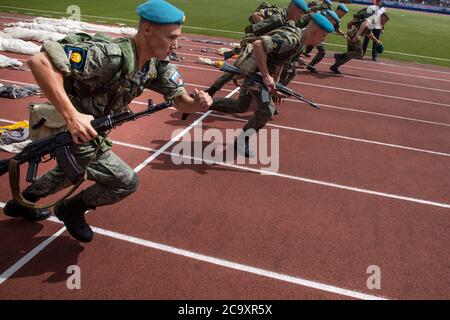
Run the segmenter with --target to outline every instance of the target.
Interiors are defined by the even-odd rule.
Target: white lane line
[[[394,144],[371,140],[363,139],[340,135],[325,132],[309,130],[300,128],[287,126],[279,125],[269,123],[265,125],[267,126],[289,130],[312,134],[353,141],[372,144],[418,152],[431,154],[434,155],[450,157],[450,153],[447,153],[430,150],[412,147]],[[247,122],[247,120],[235,117],[216,114],[216,113],[211,114],[212,110],[205,113],[197,113],[203,116],[195,121],[191,126],[195,126],[205,118],[206,116],[210,115],[214,117],[219,118],[229,119],[242,122]],[[4,119],[0,119],[0,121],[8,123],[14,123],[16,122]],[[146,103],[137,101],[131,101],[135,104],[147,105]],[[180,132],[181,137],[192,128],[188,128],[190,129],[185,132]],[[288,99],[285,100],[297,103],[299,101]],[[239,88],[236,88],[235,90],[230,93],[234,94]],[[160,150],[165,150],[167,149],[164,145]],[[142,167],[143,167],[147,164],[142,163]],[[450,125],[444,124],[439,125],[449,126]],[[153,161],[150,156],[149,161]],[[406,119],[401,117],[395,117],[397,118]],[[188,83],[184,83],[187,85],[192,85]],[[432,123],[435,124],[440,124],[438,123]],[[140,171],[142,168],[139,168]],[[157,157],[158,155],[154,156]]]
[[[197,253],[167,245],[120,233],[97,227],[91,226],[92,230],[96,233],[104,236],[153,249],[199,261],[223,267],[264,277],[282,281],[302,286],[327,292],[350,297],[363,300],[386,300],[387,298],[380,296],[370,295],[360,292],[342,288],[335,286],[279,273],[238,263]],[[46,220],[60,224],[62,223],[55,217],[51,216]],[[65,227],[52,236],[56,238],[65,230]],[[0,207],[4,207],[5,203],[0,202]],[[42,247],[40,251],[51,242],[51,241]],[[31,258],[22,265],[32,259]],[[12,275],[15,271],[8,276]]]
[[[408,84],[396,82],[381,80],[373,79],[362,77],[346,75],[341,75],[329,74],[333,77],[338,78],[346,78],[367,81],[381,83],[401,86],[413,88],[427,90],[443,92],[450,93],[450,90],[441,89],[422,86]],[[306,70],[301,70],[302,73],[307,74],[311,72]]]
[[[437,78],[426,76],[415,75],[402,73],[398,72],[382,70],[378,69],[367,68],[363,67],[359,67],[351,65],[346,65],[346,64],[341,67],[346,68],[351,68],[356,69],[373,72],[385,73],[403,76],[418,78],[430,80],[439,81],[450,82],[450,79],[445,79]],[[331,65],[334,63],[320,62],[322,64],[327,65]]]
[[[374,62],[370,61],[355,59],[353,59],[355,63],[356,62],[366,64],[370,64],[375,66],[378,65],[390,67],[394,67],[408,69],[422,71],[428,72],[435,73],[450,75],[450,71],[444,71],[428,69],[415,67],[407,66],[396,65],[394,64],[383,62],[384,61],[378,62],[376,65]],[[446,67],[441,67],[444,68]]]
[[[317,135],[347,140],[365,143],[401,149],[412,151],[425,153],[442,156],[450,157],[450,154],[448,153],[416,148],[412,147],[393,144],[376,141],[357,138],[347,136],[339,135],[323,132],[304,129],[299,128],[280,125],[272,124],[266,124],[266,126],[283,129],[295,131]],[[233,117],[231,116],[219,115],[215,113],[210,116],[221,118],[233,120],[242,122],[246,122],[249,120]]]
[[[437,57],[433,57],[400,52],[390,51],[384,51],[391,54],[411,56],[429,59],[435,60],[446,61],[450,61],[450,59],[443,58]],[[202,30],[223,32],[224,33],[229,33],[243,35],[243,32],[227,30],[219,29],[213,29],[193,26],[183,25],[184,28],[198,29]],[[0,8],[15,9],[22,10],[26,10],[40,12],[44,12],[55,13],[60,14],[67,17],[67,12],[60,12],[45,10],[33,9],[20,7],[4,6],[0,6]],[[100,16],[89,15],[83,14],[83,16],[88,17],[105,19],[110,20],[128,21],[131,22],[136,23],[139,21],[136,19],[128,19]],[[331,43],[324,43],[331,46],[347,47],[345,45]],[[9,12],[14,12],[13,10]]]
[[[350,66],[352,66],[354,62],[361,63],[365,64],[369,66],[377,66],[382,65],[380,66],[394,67],[406,69],[416,70],[421,71],[434,73],[450,75],[450,72],[415,67],[408,66],[394,65],[396,64],[387,63],[382,61],[377,63],[370,61],[356,59],[352,59],[352,61],[345,65]],[[187,47],[200,48],[205,48],[205,46],[195,45],[191,44],[191,42],[184,41],[186,40],[184,39],[180,39],[181,48]],[[371,69],[374,71],[383,72],[383,70],[375,69]],[[214,46],[214,44],[208,44],[208,46]],[[404,74],[408,76],[410,75],[408,74]],[[442,67],[443,69],[446,67]],[[206,42],[205,45],[207,44]]]
[[[305,82],[293,81],[290,83],[301,84],[315,87],[331,89],[340,91],[344,91],[362,94],[365,95],[369,95],[378,96],[386,98],[402,100],[408,101],[417,102],[441,106],[450,107],[450,104],[447,104],[422,100],[407,98],[396,96],[382,94],[362,91],[343,88],[331,86],[327,86],[309,83]],[[184,65],[180,63],[176,63],[177,66],[182,68],[195,69],[202,70],[212,72],[221,73],[221,71],[210,68],[194,67],[195,66]]]
[[[211,113],[212,113],[212,110],[209,110],[200,117],[189,126],[179,133],[178,135],[174,137],[156,152],[145,160],[142,164],[135,168],[135,171],[138,172],[152,161],[163,152],[175,143],[189,131],[198,124]],[[239,90],[239,87],[238,87],[226,96],[226,97],[230,97]]]
[[[439,122],[425,120],[407,117],[403,117],[394,115],[387,114],[375,112],[361,110],[350,108],[335,106],[326,104],[322,104],[318,103],[318,105],[326,108],[330,108],[342,110],[351,112],[355,112],[373,115],[392,118],[410,121],[417,122],[425,123],[434,125],[445,126],[450,127],[450,124]],[[26,85],[31,85],[33,84],[1,79],[0,80],[1,81]],[[189,85],[197,87],[201,87],[208,88],[208,86],[196,84],[188,83],[186,81],[185,85]],[[295,100],[290,99],[286,99],[286,100],[297,103],[302,103],[302,102]],[[230,92],[233,90],[223,89],[220,91]],[[142,104],[136,101],[132,102]],[[147,105],[146,103],[142,103],[143,104]]]
[[[390,81],[373,79],[369,78],[355,76],[345,75],[338,75],[330,73],[329,76],[337,78],[345,78],[361,80],[369,81],[388,84],[403,86],[408,87],[421,89],[428,90],[444,92],[450,93],[450,90],[441,89],[429,87],[402,83]],[[181,56],[186,55],[184,56],[189,56],[202,57],[211,59],[216,60],[221,58],[218,56],[213,56],[201,54],[194,54],[183,52],[176,52]],[[305,73],[311,73],[308,71],[299,69],[298,71]],[[406,74],[402,74],[406,77],[414,77],[414,75]],[[331,65],[331,63],[321,62],[321,64],[327,65]],[[439,79],[437,80],[450,81],[450,80]],[[371,70],[373,71],[382,72],[379,70]],[[431,79],[437,79],[436,77]],[[422,77],[421,75],[417,77]]]
[[[10,277],[44,249],[52,242],[63,233],[66,229],[64,226],[50,237],[45,240],[36,247],[15,263],[9,268],[0,275],[0,286]],[[4,207],[5,203],[1,203],[1,207]]]
[[[375,112],[361,110],[336,106],[318,103],[318,105],[326,108],[330,108],[342,110],[351,112],[355,112],[373,115],[386,117],[404,120],[425,123],[435,125],[450,127],[450,124],[444,123],[425,120],[413,118],[405,117]],[[21,82],[8,80],[4,79],[0,79],[0,81],[25,85],[31,85],[33,84]],[[208,86],[196,84],[188,83],[186,81],[185,85],[188,85],[196,87],[202,87],[207,88]],[[289,99],[285,99],[285,100],[297,103],[304,103],[297,100]],[[147,104],[142,102],[136,101],[132,101],[132,103],[142,104],[147,105]],[[223,89],[221,91],[230,92],[233,90]],[[3,122],[11,122],[8,119]],[[235,118],[238,119],[240,118]]]
[[[17,262],[4,273],[0,277],[0,285],[7,280],[7,279],[35,256],[49,244],[55,240],[58,236],[64,232],[65,228],[63,228],[56,233],[51,237],[47,239],[34,249],[28,254]],[[183,136],[179,134],[163,146],[164,149],[158,150],[154,150],[155,153],[134,169],[136,173],[138,172],[156,158],[160,154],[166,149],[176,142],[176,141]],[[189,130],[183,130],[183,135],[201,121],[198,120],[189,126]],[[233,94],[239,90],[239,87],[226,96],[230,98]],[[205,116],[199,119],[203,119],[208,115],[205,112]]]
[[[325,88],[334,90],[343,91],[361,94],[375,96],[377,96],[385,98],[395,99],[407,101],[423,103],[441,106],[448,107],[450,107],[450,104],[441,103],[435,102],[416,99],[402,97],[383,94],[371,92],[368,92],[338,87],[330,86],[315,84],[308,83],[308,82],[293,81],[290,83],[312,86],[321,88]]]
[[[365,300],[386,300],[387,298],[367,294],[360,292],[322,283],[321,282],[313,281],[298,277],[283,274],[226,260],[205,255],[167,245],[154,242],[123,234],[96,227],[92,227],[94,231],[105,236],[132,243],[180,256],[222,267],[252,274],[310,288],[353,298]]]
[[[364,91],[350,89],[338,87],[321,85],[312,83],[295,81],[291,82],[297,84],[302,84],[315,87],[324,88],[341,91],[351,92],[360,94],[376,96],[393,99],[415,102],[423,103],[441,106],[450,107],[450,104],[429,101],[417,99],[408,98],[396,96]],[[211,72],[217,72],[221,73],[222,71],[208,68],[197,67],[186,65],[179,63],[174,64],[180,67],[191,69],[203,70]],[[10,81],[8,82],[13,82],[23,84],[25,84],[21,82]],[[0,81],[9,81],[7,80],[0,79]],[[437,89],[440,90],[442,89]]]
[[[207,160],[213,164],[256,173],[284,178],[328,187],[372,195],[389,198],[432,206],[450,209],[450,204],[438,202],[417,198],[393,194],[377,191],[349,186],[325,181],[312,179],[308,178],[285,174],[272,172],[264,169],[258,169],[212,160]],[[156,152],[156,150],[152,148],[137,145],[113,140],[115,144],[147,151]],[[169,156],[180,157],[201,162],[204,160],[198,157],[186,156],[165,151],[161,153]]]

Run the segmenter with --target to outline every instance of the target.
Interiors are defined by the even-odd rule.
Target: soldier
[[[285,21],[292,20],[297,20],[301,15],[305,13],[308,9],[306,2],[299,0],[292,0],[287,8],[282,8],[275,6],[270,5],[265,2],[261,4],[255,12],[250,16],[249,20],[251,24],[255,24],[260,22],[272,16],[276,15],[280,15]]]
[[[240,94],[238,99],[224,98],[216,98],[211,109],[218,111],[234,113],[242,113],[247,111],[253,98],[256,99],[257,109],[244,127],[240,138],[236,140],[235,147],[239,153],[241,153],[247,157],[253,157],[254,155],[249,146],[249,137],[253,131],[252,128],[256,132],[260,129],[272,118],[275,108],[273,103],[280,103],[282,98],[274,89],[275,83],[278,82],[284,65],[289,63],[295,57],[299,54],[302,49],[303,45],[316,45],[324,40],[325,36],[334,29],[331,23],[321,14],[315,14],[310,24],[304,29],[288,26],[282,27],[271,33],[260,37],[255,41],[247,46],[245,51],[235,64],[241,69],[242,74],[248,74],[259,71],[270,94],[266,95],[264,91],[259,87],[254,90],[253,82],[246,79],[241,87]],[[241,148],[237,141],[245,141]]]
[[[330,0],[325,0],[320,4],[319,4],[315,1],[310,2],[308,5],[310,12],[314,13],[318,11],[321,11],[331,9],[332,3],[332,1]]]
[[[246,28],[246,36],[241,43],[241,52],[244,52],[246,41],[255,37],[255,36],[260,36],[277,28],[288,24],[288,21],[292,20],[296,21],[308,10],[306,2],[303,0],[292,0],[292,1],[286,10],[275,6],[270,6],[266,4],[259,6],[263,8],[257,10],[251,15],[249,19],[253,24]],[[211,97],[227,83],[232,80],[234,76],[233,74],[224,72],[209,88],[205,90]]]
[[[327,12],[329,17],[332,17],[333,21],[329,21],[334,24],[335,32],[339,35],[343,35],[341,36],[348,37],[340,28],[340,19],[348,13],[349,9],[344,4],[340,3],[337,8],[335,12],[338,19],[333,15],[333,11],[329,10],[324,11]],[[317,73],[317,69],[313,66],[320,62],[326,55],[325,45],[326,44],[322,43],[315,47],[318,51],[314,57],[306,67],[310,72]],[[308,46],[304,53],[310,53],[313,48],[312,46]]]
[[[360,57],[363,51],[362,46],[360,39],[360,36],[364,34],[368,36],[372,40],[376,43],[379,48],[382,48],[382,43],[373,35],[372,30],[376,25],[379,19],[381,19],[381,24],[384,25],[389,19],[389,18],[386,12],[378,14],[374,14],[364,20],[352,19],[348,25],[349,30],[347,34],[348,35],[347,42],[347,52],[340,54],[335,54],[335,63],[329,69],[336,74],[342,74],[338,68],[352,59]]]
[[[65,200],[54,208],[55,215],[63,222],[72,236],[81,242],[91,242],[93,233],[83,214],[89,209],[118,202],[136,191],[138,184],[138,176],[127,164],[111,151],[112,142],[105,136],[99,136],[89,123],[93,118],[125,110],[133,99],[141,94],[146,87],[164,95],[165,100],[173,100],[177,108],[185,112],[206,111],[212,104],[212,98],[202,91],[197,91],[193,98],[189,96],[183,86],[183,81],[174,65],[169,63],[167,57],[181,32],[181,26],[184,20],[184,12],[163,0],[150,0],[138,6],[136,12],[141,17],[137,34],[132,38],[111,39],[109,42],[105,36],[99,36],[84,42],[75,42],[86,34],[71,35],[60,42],[48,42],[43,45],[43,51],[30,59],[28,63],[37,82],[55,108],[64,118],[74,143],[71,150],[79,164],[87,170],[87,178],[96,182],[72,198]],[[70,182],[60,167],[56,166],[30,185],[22,194],[27,201],[35,202],[68,186]],[[10,200],[3,209],[6,215],[15,217],[22,216],[33,221],[45,219],[49,216],[49,210],[24,208],[14,200]]]

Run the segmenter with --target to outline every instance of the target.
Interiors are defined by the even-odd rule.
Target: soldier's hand
[[[207,110],[212,106],[213,100],[209,94],[203,91],[198,91],[200,90],[195,89],[194,99],[195,103],[199,105],[202,111],[206,111]]]
[[[67,122],[68,129],[72,137],[74,144],[82,144],[87,142],[91,140],[97,136],[97,133],[90,123],[94,118],[93,116],[80,113],[76,111],[76,113],[72,120]]]
[[[275,104],[279,105],[280,104],[281,104],[283,98],[286,98],[286,96],[281,93],[277,91],[274,91],[272,94],[272,98]]]
[[[263,76],[263,81],[269,92],[274,92],[275,88],[275,82],[272,76],[270,75],[265,75],[267,76]]]

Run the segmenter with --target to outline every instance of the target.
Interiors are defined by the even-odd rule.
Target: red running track
[[[326,71],[332,59],[327,58],[319,66],[319,76],[300,71],[291,87],[322,105],[321,111],[312,110],[304,104],[289,100],[280,107],[280,113],[266,128],[280,130],[280,163],[278,175],[260,175],[261,164],[236,166],[232,163],[175,165],[170,153],[175,144],[168,147],[138,173],[141,183],[138,192],[118,204],[100,208],[86,217],[96,229],[95,240],[89,245],[78,243],[65,232],[52,238],[62,227],[55,218],[33,224],[1,216],[0,274],[13,270],[0,285],[0,299],[339,299],[383,297],[397,299],[449,299],[449,267],[450,151],[450,69],[383,60],[379,63],[352,61],[342,68],[345,76],[336,77]],[[170,141],[175,130],[187,128],[200,114],[181,122],[179,112],[167,110],[115,130],[111,136],[116,142],[114,150],[134,169]],[[205,36],[187,35],[178,54],[189,59],[178,64],[189,89],[207,87],[219,74],[216,68],[194,63],[200,55],[214,57],[211,53],[204,55],[200,47],[221,47],[190,41]],[[38,100],[34,97],[18,100],[0,99],[0,125],[27,118],[27,103]],[[203,129],[216,128],[221,130],[241,128],[251,112],[239,115],[214,113],[202,120]],[[36,83],[29,72],[2,69],[0,73],[0,83]],[[66,268],[77,264],[82,270],[82,290],[68,290]],[[381,267],[381,290],[367,289],[367,268],[372,265]],[[134,110],[142,109],[149,96],[160,102],[161,96],[146,92],[131,105]],[[0,177],[1,206],[11,197],[6,177]],[[21,267],[16,264],[46,240],[50,243]],[[228,84],[219,95],[229,94],[235,87]],[[26,60],[28,56],[1,53]],[[12,156],[0,151],[0,158]]]

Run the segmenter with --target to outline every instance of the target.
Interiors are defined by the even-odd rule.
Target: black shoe
[[[91,242],[93,238],[93,231],[87,223],[85,219],[84,213],[89,209],[95,209],[95,207],[90,208],[88,205],[86,205],[82,199],[82,192],[76,196],[70,199],[65,200],[54,208],[54,212],[57,218],[63,222],[67,229],[70,235],[76,239],[82,242]]]
[[[373,57],[372,60],[376,62],[377,61],[378,61],[377,57]]]
[[[330,65],[330,70],[334,72],[336,74],[341,74],[340,69],[339,71],[338,66],[334,65],[332,65],[331,67]]]
[[[235,142],[234,146],[235,150],[239,154],[246,157],[247,158],[254,158],[256,154],[255,153],[254,151],[250,149],[249,141],[249,137],[245,137],[245,140],[243,144],[240,140],[241,139],[236,139]]]
[[[307,65],[306,67],[310,72],[314,73],[318,73],[317,69],[313,66],[311,65]]]
[[[47,219],[50,215],[49,209],[34,209],[21,206],[17,201],[13,200],[9,200],[3,209],[4,214],[10,217],[22,217],[32,222],[35,222]]]
[[[36,209],[24,207],[19,204],[16,200],[13,199],[8,201],[3,209],[4,214],[10,217],[22,217],[32,222],[35,222],[47,219],[50,215],[49,209]],[[22,196],[27,200],[31,202],[35,202],[39,200],[39,196],[34,195],[31,191],[29,186],[25,191],[22,192]]]

